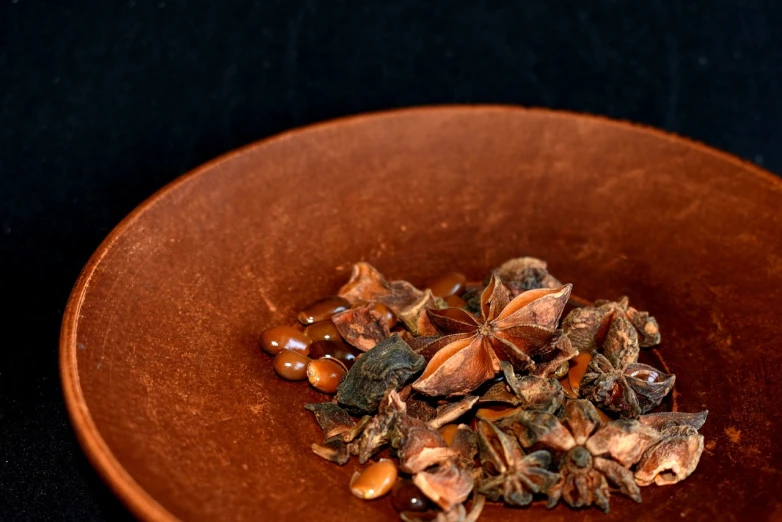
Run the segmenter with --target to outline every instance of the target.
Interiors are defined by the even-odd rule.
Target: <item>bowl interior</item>
[[[269,325],[295,323],[295,312],[311,300],[334,292],[349,275],[352,262],[368,260],[389,276],[418,283],[453,268],[477,278],[504,259],[525,254],[544,258],[557,278],[575,284],[575,294],[590,299],[629,296],[633,304],[656,315],[664,338],[659,353],[677,377],[677,404],[683,411],[711,410],[703,432],[707,445],[698,471],[682,485],[644,488],[642,505],[614,495],[608,520],[767,515],[778,508],[780,448],[771,438],[780,424],[780,388],[770,376],[780,368],[776,313],[768,304],[782,299],[782,184],[770,176],[729,157],[672,136],[595,118],[500,107],[419,109],[348,119],[278,136],[214,161],[162,191],[127,218],[101,247],[80,278],[65,317],[62,342],[63,375],[68,406],[83,445],[100,472],[137,515],[150,519],[212,519],[352,520],[396,517],[388,501],[364,502],[350,496],[347,484],[358,463],[339,467],[315,457],[308,448],[323,437],[304,404],[327,399],[304,384],[280,381],[273,373],[270,358],[258,351],[258,334]],[[563,520],[581,516],[564,507],[549,511],[537,504],[529,510],[542,520]],[[511,520],[521,515],[514,510],[489,507],[485,520]]]

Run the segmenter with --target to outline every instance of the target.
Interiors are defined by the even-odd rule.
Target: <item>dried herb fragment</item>
[[[633,418],[656,407],[671,390],[675,381],[675,376],[666,374],[650,366],[637,362],[639,348],[636,330],[626,317],[618,314],[611,324],[601,349],[603,353],[594,353],[579,386],[579,394],[605,409],[617,413],[624,418]]]
[[[424,367],[425,361],[421,355],[414,353],[406,343],[397,335],[393,335],[362,355],[350,369],[338,388],[336,397],[338,402],[349,412],[359,415],[374,412],[382,398],[388,390],[396,390],[403,386],[407,381]]]
[[[359,439],[351,444],[350,452],[359,456],[359,461],[362,465],[367,461],[381,448],[390,441],[392,431],[400,419],[406,415],[406,406],[395,390],[391,389],[384,396],[379,405],[379,413],[368,421]]]
[[[698,430],[705,424],[708,414],[708,410],[696,413],[676,412],[664,412],[642,415],[637,420],[644,425],[648,426],[661,432],[668,428],[679,426],[690,426]]]
[[[400,468],[403,472],[414,474],[458,456],[458,452],[448,446],[442,436],[437,430],[430,427],[424,422],[409,416],[401,416],[396,424],[392,438],[392,446],[398,450],[397,454],[400,464]]]
[[[509,363],[502,361],[501,366],[505,377],[504,382],[499,382],[487,390],[479,399],[478,403],[501,403],[520,407],[525,410],[544,411],[554,414],[561,406],[564,399],[564,390],[557,379],[528,375],[518,377]]]
[[[344,465],[349,460],[350,456],[349,450],[347,444],[343,441],[341,436],[337,435],[328,439],[322,444],[317,444],[313,443],[311,447],[312,451],[317,455],[325,459],[340,465]]]
[[[576,308],[569,313],[562,322],[562,328],[571,341],[574,348],[580,352],[596,350],[601,346],[611,324],[616,318],[621,317],[628,321],[635,329],[639,338],[639,346],[644,348],[654,346],[660,343],[660,333],[657,321],[646,312],[639,311],[629,305],[628,297],[623,297],[614,302],[602,300],[596,301],[593,307]]]
[[[306,409],[314,413],[316,420],[318,423],[327,439],[351,430],[355,426],[355,422],[351,416],[336,404],[329,402],[304,405]]]
[[[467,500],[474,486],[474,480],[470,469],[462,465],[458,465],[456,461],[452,459],[430,470],[418,472],[413,479],[414,484],[431,500],[446,512],[453,510],[456,506]]]
[[[530,257],[522,257],[508,260],[493,271],[499,276],[503,283],[510,288],[514,296],[528,290],[547,288],[553,289],[562,286],[562,283],[550,274],[547,269],[547,263],[542,260]]]
[[[375,308],[373,304],[367,304],[335,314],[331,319],[344,340],[353,346],[365,352],[372,348],[391,335],[388,327],[383,317]]]
[[[435,429],[440,427],[457,419],[472,409],[479,399],[479,397],[467,395],[461,400],[445,404],[436,408],[435,418],[429,421],[429,426]]]
[[[478,481],[477,491],[493,501],[503,500],[506,504],[520,506],[528,505],[533,499],[534,494],[545,492],[558,481],[558,474],[548,471],[551,460],[549,452],[541,450],[528,455],[524,454],[515,438],[502,432],[489,421],[481,421],[478,425],[478,438],[481,462],[485,476]]]
[[[662,430],[661,435],[662,439],[644,453],[638,464],[634,477],[637,484],[643,486],[653,483],[660,486],[674,484],[687,478],[696,468],[704,447],[704,437],[698,433],[696,428],[691,425],[670,426]]]
[[[568,340],[556,327],[572,287],[568,285],[552,290],[530,290],[511,300],[509,291],[495,275],[481,296],[481,318],[477,317],[461,309],[427,310],[429,318],[434,326],[445,335],[420,351],[430,359],[424,374],[414,384],[415,389],[429,395],[463,395],[473,390],[500,371],[500,358],[508,360],[516,369],[542,375],[552,372],[561,362],[575,355]]]

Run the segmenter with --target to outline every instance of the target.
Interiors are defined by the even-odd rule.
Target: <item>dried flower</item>
[[[572,287],[568,285],[552,290],[546,289],[528,291],[511,300],[509,291],[495,275],[481,296],[481,318],[477,317],[462,309],[426,310],[431,322],[444,336],[422,349],[420,353],[432,357],[423,374],[414,384],[414,388],[428,395],[460,395],[470,392],[500,371],[500,358],[508,360],[517,369],[530,371],[538,375],[545,375],[556,368],[563,361],[575,355],[568,340],[556,327]]]
[[[542,450],[526,455],[522,451],[516,439],[499,430],[495,425],[488,421],[481,421],[478,425],[478,438],[481,462],[485,476],[478,481],[477,491],[496,503],[500,498],[507,504],[521,506],[528,505],[533,499],[533,494],[544,493],[558,481],[558,474],[548,471],[551,460],[550,452]]]
[[[413,482],[426,496],[446,512],[449,512],[468,498],[474,486],[474,480],[470,468],[460,464],[458,460],[451,459],[429,470],[419,472],[414,475]]]
[[[349,431],[355,426],[355,422],[351,416],[336,404],[329,402],[304,405],[306,410],[313,412],[318,423],[327,439]]]
[[[458,456],[458,451],[449,447],[439,432],[420,420],[406,415],[398,419],[392,437],[392,446],[398,450],[397,454],[400,464],[400,469],[404,472],[414,474]]]
[[[618,301],[612,302],[604,300],[598,300],[593,307],[576,308],[570,312],[562,322],[562,328],[571,341],[574,348],[580,352],[593,351],[602,345],[612,322],[618,317],[622,317],[631,323],[639,336],[639,346],[644,348],[654,346],[660,343],[660,333],[657,321],[646,312],[639,311],[629,305],[628,297],[622,297]]]
[[[625,495],[640,502],[640,492],[629,467],[641,458],[645,450],[659,440],[659,432],[634,420],[619,420],[603,425],[596,408],[587,400],[575,400],[567,403],[562,421],[548,413],[523,411],[498,423],[501,429],[514,433],[523,447],[542,446],[559,454],[560,480],[548,490],[550,508],[556,505],[561,498],[571,507],[584,507],[594,504],[607,512],[609,508],[609,481]]]
[[[400,419],[406,415],[406,405],[395,390],[390,389],[383,397],[379,404],[379,412],[366,425],[359,439],[350,446],[351,453],[359,455],[359,463],[363,464],[382,447],[390,441],[392,431]]]
[[[668,375],[650,366],[637,362],[639,347],[636,330],[627,318],[618,314],[611,324],[602,347],[602,353],[595,353],[579,385],[579,394],[607,410],[617,413],[623,417],[632,418],[649,411],[658,405],[673,387],[676,375]]]
[[[413,352],[407,344],[397,335],[393,335],[362,355],[349,370],[338,388],[336,397],[338,402],[350,412],[359,414],[370,413],[375,411],[380,401],[387,391],[399,389],[414,375],[424,367],[425,361],[423,357]]]

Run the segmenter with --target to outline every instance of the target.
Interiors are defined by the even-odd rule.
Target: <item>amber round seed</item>
[[[448,446],[450,446],[458,429],[458,424],[448,424],[441,426],[438,430],[440,434],[443,438]]]
[[[307,367],[306,373],[310,384],[319,391],[331,394],[336,393],[339,384],[346,374],[346,370],[341,364],[330,358],[321,358],[323,359],[312,360]]]
[[[341,341],[342,337],[333,322],[329,320],[321,321],[307,326],[304,331],[305,335],[312,341]]]
[[[585,351],[580,353],[570,360],[570,368],[568,374],[568,380],[572,389],[575,393],[579,393],[580,384],[581,380],[586,372],[588,366],[592,359],[592,352]]]
[[[349,368],[353,365],[356,359],[362,352],[356,348],[341,341],[328,341],[325,340],[313,342],[310,346],[310,356],[312,359],[331,358],[335,359],[339,361]]]
[[[381,303],[374,303],[373,309],[376,313],[380,314],[381,318],[386,325],[389,329],[393,328],[397,323],[397,317],[390,308]]]
[[[391,489],[396,481],[398,474],[396,466],[393,461],[386,459],[382,459],[377,462],[372,464],[360,472],[355,472],[350,482],[350,487],[351,491],[356,497],[364,499],[373,499],[378,498],[388,493]]]
[[[298,314],[298,320],[303,324],[307,325],[326,320],[336,313],[349,309],[351,305],[348,301],[343,298],[336,296],[330,296],[314,302],[309,305]]]
[[[260,344],[263,351],[270,355],[275,355],[284,349],[296,351],[301,353],[307,355],[311,341],[304,333],[290,326],[277,326],[266,329],[261,333]]]
[[[404,512],[408,511],[421,512],[429,509],[429,502],[427,498],[413,482],[408,480],[399,480],[393,487],[391,499],[393,507],[399,512]]]
[[[436,297],[442,297],[454,295],[459,295],[465,290],[466,276],[463,274],[455,272],[449,272],[442,275],[428,284],[427,288],[431,290]]]
[[[307,379],[307,369],[308,365],[311,360],[310,358],[298,352],[291,350],[281,350],[275,357],[273,361],[273,366],[276,373],[281,377],[287,380],[294,381],[300,381]]]
[[[443,299],[449,307],[456,308],[465,308],[467,305],[466,301],[460,297],[455,295],[451,295],[443,297]]]

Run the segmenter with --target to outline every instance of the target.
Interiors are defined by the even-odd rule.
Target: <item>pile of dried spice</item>
[[[639,361],[643,349],[661,343],[656,319],[630,306],[627,298],[588,304],[571,298],[571,285],[563,285],[548,272],[545,261],[523,257],[501,264],[482,283],[468,283],[462,274],[447,273],[421,290],[406,281],[388,281],[371,265],[359,262],[338,295],[317,301],[298,314],[305,331],[287,326],[272,327],[262,333],[261,348],[274,357],[274,371],[287,380],[308,380],[319,392],[335,394],[332,401],[307,405],[323,431],[326,440],[311,447],[317,455],[343,466],[354,455],[364,467],[347,485],[358,498],[373,499],[391,493],[393,504],[404,521],[431,520],[456,522],[477,520],[486,500],[524,507],[537,499],[547,499],[550,508],[562,501],[574,508],[594,505],[607,512],[611,491],[641,502],[640,486],[673,484],[687,478],[696,468],[705,444],[699,431],[708,413],[665,412],[662,403],[673,387],[675,377]]]

